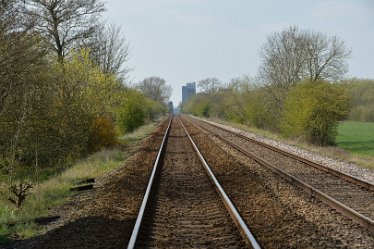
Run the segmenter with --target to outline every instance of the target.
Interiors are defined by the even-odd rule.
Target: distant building
[[[190,83],[187,83],[186,86],[182,86],[182,103],[184,103],[192,96],[196,94],[196,83],[194,82]]]
[[[169,114],[173,114],[174,110],[173,102],[171,101],[169,101],[168,104],[168,110]]]

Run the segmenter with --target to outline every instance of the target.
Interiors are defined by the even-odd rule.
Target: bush
[[[157,118],[160,114],[165,115],[167,111],[167,106],[159,102],[153,100],[149,98],[145,98],[145,100],[143,104],[144,110],[145,116],[146,114],[147,120],[148,122],[153,121]]]
[[[225,99],[223,104],[224,106],[224,118],[229,121],[243,124],[245,120],[245,108],[244,108],[246,101],[245,97],[243,96],[244,94],[238,91],[232,91]]]
[[[103,116],[94,120],[90,127],[89,131],[89,135],[87,147],[88,152],[91,153],[98,151],[99,151],[104,148],[107,148],[114,147],[117,143],[115,128],[111,119],[107,117]]]
[[[245,112],[245,120],[244,122],[252,126],[259,128],[263,128],[272,129],[274,125],[274,116],[269,112],[269,108],[266,97],[266,93],[263,88],[257,88],[247,94],[246,101],[244,108]]]
[[[322,81],[312,82],[306,81],[295,86],[291,89],[286,99],[284,113],[281,124],[281,130],[286,136],[293,137],[301,137],[317,145],[324,145],[333,144],[335,140],[337,124],[339,120],[343,118],[348,114],[349,107],[349,98],[345,87],[341,85],[332,84]]]
[[[133,131],[137,128],[144,124],[145,114],[145,113],[143,105],[145,101],[145,97],[141,94],[135,91],[129,91],[123,104],[120,110],[120,127],[123,132],[128,132]]]
[[[197,116],[209,117],[211,113],[210,114],[211,108],[211,102],[208,94],[197,94],[189,99],[187,103],[184,104],[183,108],[183,112],[188,113],[190,113]]]
[[[233,98],[227,98],[235,93],[228,89],[221,89],[215,92],[207,94],[208,93],[200,93],[192,97],[187,101],[182,108],[184,113],[190,113],[197,116],[208,117],[227,118],[228,113],[226,108],[231,105]],[[228,117],[235,119],[234,115]]]

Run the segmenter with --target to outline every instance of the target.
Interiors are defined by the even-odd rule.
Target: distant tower
[[[174,112],[174,108],[173,103],[174,102],[170,101],[168,103],[168,108],[169,114],[173,114]]]
[[[184,103],[192,96],[196,94],[196,83],[194,82],[190,82],[192,83],[187,83],[186,86],[182,86],[182,103]]]

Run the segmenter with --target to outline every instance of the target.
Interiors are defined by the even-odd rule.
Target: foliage
[[[172,89],[170,85],[167,85],[165,80],[159,77],[152,76],[154,77],[145,78],[134,87],[141,92],[147,97],[153,100],[161,103],[166,104],[167,100],[170,98]]]
[[[95,63],[99,66],[104,73],[108,74],[117,75],[121,82],[125,82],[128,73],[130,69],[127,67],[126,63],[129,59],[130,49],[125,37],[122,32],[121,27],[114,24],[110,24],[108,25],[101,25],[96,31],[93,38],[94,42],[90,45],[91,49],[91,57]]]
[[[26,196],[32,185],[62,169],[67,168],[84,156],[104,148],[116,146],[118,129],[121,125],[124,131],[132,130],[145,122],[145,118],[152,120],[166,111],[162,101],[150,99],[139,93],[127,88],[122,84],[127,72],[126,63],[129,51],[124,39],[120,34],[120,28],[114,25],[98,30],[100,13],[104,10],[104,3],[99,0],[84,0],[80,1],[66,0],[43,1],[39,0],[22,1],[10,0],[0,2],[0,169],[1,189],[7,189],[5,196],[12,198],[12,202],[20,207],[22,203],[27,203]],[[162,98],[170,96],[170,86],[162,85]]]
[[[90,129],[95,123],[97,118],[102,116],[115,117],[115,109],[120,101],[122,89],[120,85],[116,82],[114,78],[101,72],[89,59],[87,51],[84,50],[76,52],[71,61],[60,64],[57,63],[52,66],[52,71],[45,75],[45,82],[54,82],[54,84],[50,84],[40,91],[41,96],[34,100],[31,107],[32,112],[25,121],[28,124],[24,130],[22,135],[23,141],[19,145],[21,154],[17,156],[24,164],[29,165],[38,164],[43,167],[50,167],[56,164],[67,163],[71,160],[77,159],[90,150],[87,147],[90,136]]]
[[[244,118],[244,123],[248,124],[255,127],[260,128],[272,129],[274,122],[274,116],[270,114],[270,110],[269,102],[267,100],[266,92],[264,88],[255,88],[254,90],[246,94],[246,102],[244,106],[245,115]]]
[[[13,180],[22,179],[26,175],[30,175],[34,179],[28,179],[27,184],[31,180],[36,180],[41,172],[53,168],[57,169],[62,165],[67,165],[89,152],[97,150],[103,146],[112,146],[115,140],[114,125],[97,121],[102,116],[108,117],[111,122],[115,121],[117,107],[121,104],[125,88],[118,82],[114,76],[103,73],[98,67],[90,61],[88,50],[75,51],[70,61],[66,61],[62,64],[54,62],[50,65],[42,64],[44,57],[42,56],[32,62],[15,61],[15,56],[10,57],[13,61],[13,67],[9,67],[10,71],[4,67],[0,72],[15,72],[7,77],[0,79],[2,86],[4,102],[1,102],[0,122],[0,147],[2,166],[2,172],[10,187],[15,186]],[[31,46],[30,46],[30,53],[41,54]],[[105,125],[105,132],[101,126]],[[11,83],[8,88],[7,83]]]
[[[310,30],[300,29],[294,25],[282,31],[274,33],[268,37],[266,42],[261,49],[260,54],[263,60],[260,70],[260,76],[268,83],[280,89],[287,89],[293,85],[305,79],[315,82],[319,80],[326,80],[335,81],[341,79],[348,70],[346,61],[350,54],[350,50],[346,47],[345,42],[340,39],[336,36],[329,36],[323,33]]]
[[[222,83],[216,78],[207,78],[202,80],[201,79],[198,83],[198,86],[203,92],[207,94],[211,94],[218,91],[222,86]]]
[[[244,76],[231,79],[228,85],[228,95],[224,100],[225,112],[225,116],[227,119],[236,123],[245,123],[246,119],[246,113],[245,106],[247,102],[248,98],[248,93],[253,89],[252,79],[248,76],[244,75]]]
[[[268,36],[267,40],[260,50],[260,55],[262,59],[262,63],[259,69],[259,76],[268,91],[268,99],[271,105],[271,114],[275,119],[275,124],[279,123],[282,118],[280,114],[283,113],[284,102],[290,88],[304,80],[315,82],[319,80],[325,80],[335,82],[343,78],[348,70],[347,60],[351,52],[347,47],[344,41],[335,36],[325,34],[321,32],[305,29],[300,29],[296,26],[292,26],[279,32],[276,32]],[[276,129],[278,127],[272,126]]]
[[[250,82],[253,80],[246,76],[244,77],[233,79],[229,83],[227,88],[221,88],[221,89],[209,94],[203,93],[198,94],[191,98],[183,107],[183,111],[189,113],[199,116],[208,117],[216,117],[229,120],[237,123],[248,124],[260,128],[271,128],[273,123],[273,117],[269,113],[270,108],[267,99],[266,90],[262,87],[257,86]]]
[[[246,99],[244,96],[245,94],[241,92],[232,89],[231,94],[230,94],[226,97],[224,103],[220,103],[226,107],[225,110],[225,118],[230,121],[237,123],[241,123],[241,124],[245,123],[246,117],[246,113],[245,109]]]
[[[69,200],[69,198],[73,193],[68,190],[75,182],[89,178],[94,178],[119,167],[125,158],[126,152],[113,149],[100,151],[83,160],[76,163],[68,169],[52,177],[45,181],[35,184],[34,188],[30,191],[29,195],[21,209],[15,211],[12,205],[7,199],[7,195],[4,188],[0,188],[0,224],[14,223],[20,224],[10,227],[0,225],[0,236],[8,236],[9,234],[18,235],[20,239],[31,237],[43,231],[43,227],[38,227],[30,220],[42,216],[48,216],[50,209],[58,206]],[[137,141],[145,135],[141,135],[141,137],[135,138],[132,142]]]
[[[115,114],[115,110],[123,98],[123,95],[126,89],[123,86],[116,78],[114,74],[108,74],[101,70],[90,58],[90,49],[80,49],[82,50],[75,51],[70,61],[62,64],[64,65],[55,64],[54,68],[54,72],[59,72],[58,77],[64,77],[65,82],[63,88],[59,91],[63,91],[63,97],[68,99],[66,100],[77,98],[82,102],[84,109],[91,114],[96,115],[102,115],[107,114],[114,118]]]
[[[94,178],[118,168],[127,156],[128,152],[116,149],[107,149],[95,153],[87,158],[76,163],[70,167],[44,181],[42,181],[34,186],[24,204],[22,209],[14,211],[12,204],[7,199],[6,189],[0,186],[0,224],[15,223],[21,224],[10,227],[4,225],[0,225],[0,245],[10,242],[6,237],[10,235],[15,235],[22,239],[37,235],[44,232],[43,227],[36,226],[31,220],[37,217],[47,216],[52,208],[56,207],[66,202],[73,193],[68,190],[75,182],[89,178]],[[148,134],[152,132],[156,126],[154,123],[141,127],[131,134],[127,134],[121,137],[121,142],[126,143],[130,149],[134,143],[142,139]]]
[[[55,53],[59,62],[63,61],[69,53],[75,49],[81,48],[81,46],[90,42],[89,38],[93,36],[97,29],[99,14],[105,10],[104,3],[98,0],[82,0],[78,1],[72,0],[56,0],[52,1],[36,0],[25,1],[26,6],[25,17],[28,23],[34,24],[31,28],[43,38],[49,50]]]
[[[125,94],[123,99],[122,104],[118,109],[118,119],[120,130],[124,133],[129,132],[133,132],[137,128],[141,126],[146,122],[152,122],[161,115],[165,115],[167,109],[165,105],[152,99],[148,98],[141,93],[133,89],[128,89]]]
[[[12,0],[10,4],[5,6],[5,13],[0,19],[0,116],[0,174],[3,174],[3,179],[10,184],[8,187],[14,187],[13,180],[19,178],[23,180],[29,167],[25,167],[23,161],[26,150],[34,152],[35,148],[31,145],[25,146],[29,140],[25,134],[29,134],[33,129],[33,125],[30,121],[36,109],[36,105],[35,100],[39,99],[43,101],[43,93],[48,87],[44,80],[47,66],[46,53],[42,47],[38,36],[27,32],[19,28],[15,22],[19,14],[17,10],[18,5]],[[18,31],[13,31],[14,27]],[[2,15],[4,10],[1,9]]]
[[[3,93],[5,101],[1,103],[2,111],[0,117],[1,124],[0,149],[2,156],[1,162],[9,162],[3,168],[8,168],[7,173],[17,174],[15,169],[25,171],[32,175],[51,167],[57,168],[61,165],[67,165],[89,152],[93,152],[105,147],[112,147],[115,143],[116,137],[115,128],[120,124],[117,120],[119,108],[123,106],[122,121],[127,120],[125,131],[133,130],[144,122],[145,117],[152,121],[159,113],[165,113],[165,106],[145,97],[141,93],[136,93],[137,98],[133,101],[132,94],[135,91],[124,88],[114,75],[106,74],[91,61],[89,50],[82,49],[72,52],[71,59],[62,63],[55,63],[49,66],[45,65],[36,73],[30,71],[35,69],[31,63],[20,68],[18,74],[25,78],[13,85],[14,91]]]
[[[302,137],[311,142],[318,145],[326,145],[334,143],[338,121],[345,117],[348,113],[349,98],[346,90],[344,86],[331,84],[323,81],[312,82],[310,81],[306,81],[294,87],[288,94],[285,105],[285,110],[281,126],[281,130],[286,136],[295,137]]]
[[[96,1],[81,1],[77,4],[70,1],[30,1],[20,4],[15,1],[2,2],[0,8],[1,15],[0,22],[0,145],[2,172],[11,185],[13,180],[23,178],[24,175],[37,176],[40,169],[59,166],[78,158],[87,150],[88,131],[96,117],[105,114],[114,118],[114,108],[120,103],[122,89],[115,76],[103,72],[90,61],[87,50],[73,50],[72,48],[81,47],[83,41],[88,39],[87,32],[91,32],[98,15],[102,10],[103,4]],[[69,52],[71,58],[60,64],[52,60],[51,53],[46,45],[50,41],[60,59]],[[27,26],[25,21],[26,17],[31,18]],[[54,18],[43,18],[51,14]],[[54,39],[61,34],[60,40]],[[59,22],[55,26],[50,22]],[[88,20],[90,25],[84,25]],[[53,38],[49,40],[51,33]],[[63,46],[60,51],[59,45]]]
[[[154,100],[146,97],[143,103],[138,103],[143,105],[144,111],[146,118],[147,122],[149,122],[154,121],[157,117],[161,115],[165,115],[167,111],[167,106],[162,103],[155,101]]]
[[[374,122],[374,80],[351,79],[347,79],[349,80],[344,81],[349,87],[349,93],[351,97],[351,103],[350,101],[351,109],[350,113],[347,119],[354,121],[359,121]]]
[[[144,108],[142,105],[145,101],[145,97],[138,92],[134,91],[129,91],[127,94],[126,98],[121,107],[119,113],[119,118],[121,130],[124,132],[129,132],[133,131],[137,128],[144,124],[145,114]]]
[[[111,119],[105,116],[101,116],[101,117],[96,118],[92,123],[89,130],[89,134],[87,147],[88,153],[92,153],[98,151],[99,151],[105,148],[111,148],[116,146],[117,144],[117,136],[113,122]]]
[[[188,113],[190,113],[197,116],[208,117],[209,117],[210,114],[211,104],[209,101],[208,96],[205,94],[197,94],[193,96],[184,104],[183,108],[183,112]]]

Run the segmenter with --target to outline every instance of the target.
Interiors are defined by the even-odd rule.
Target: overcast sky
[[[232,78],[246,74],[252,76],[256,75],[260,63],[259,50],[266,40],[266,36],[276,31],[280,31],[292,25],[296,25],[301,28],[311,29],[338,36],[345,41],[352,50],[352,55],[349,61],[350,69],[348,76],[353,76],[361,78],[374,78],[374,0],[309,0],[305,1],[295,0],[260,0],[256,1],[248,0],[107,0],[105,17],[111,22],[121,25],[131,47],[131,58],[128,65],[133,69],[130,75],[132,82],[137,82],[147,77],[154,76],[159,76],[165,79],[173,88],[172,100],[176,106],[181,100],[181,86],[187,82],[196,81],[209,77],[216,77],[225,83]]]

